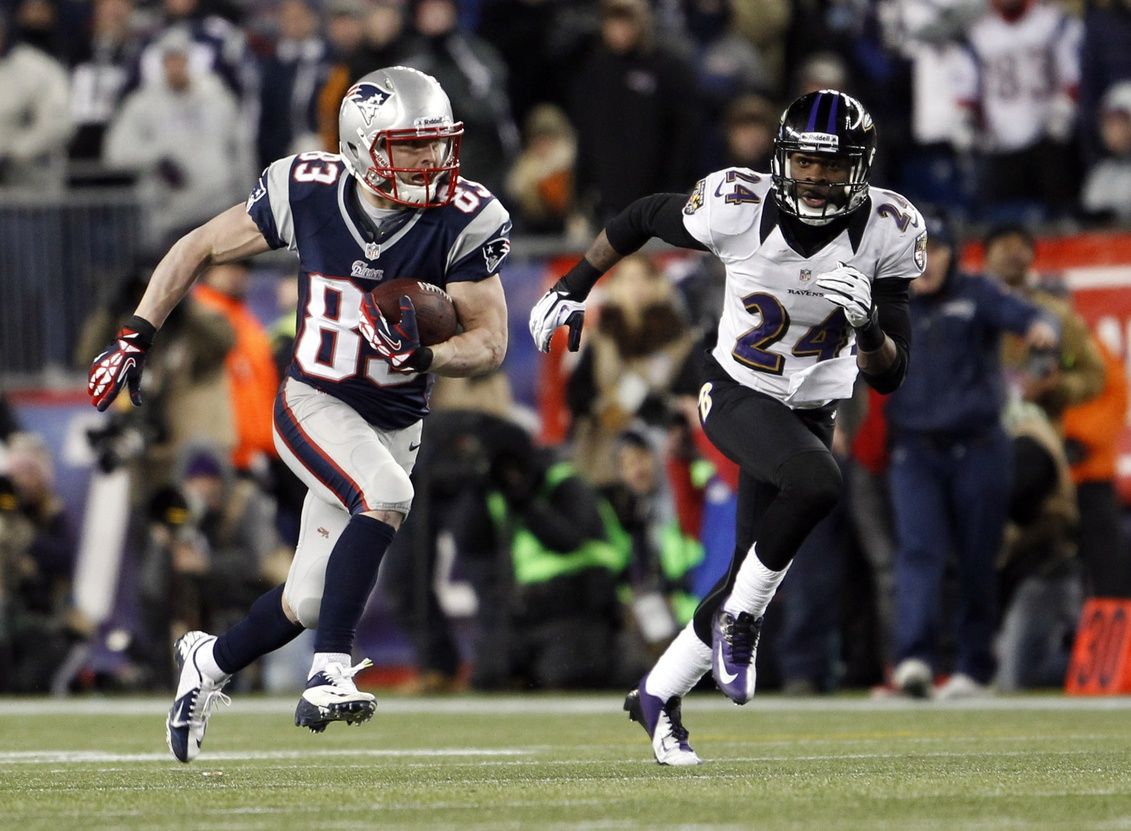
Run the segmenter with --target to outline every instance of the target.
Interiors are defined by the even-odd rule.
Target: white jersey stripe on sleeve
[[[293,162],[293,156],[270,165],[266,178],[271,210],[279,237],[285,242],[290,250],[298,250],[294,232],[294,222],[290,204],[290,173]]]
[[[496,235],[500,227],[509,222],[509,214],[497,199],[488,203],[468,224],[459,234],[448,253],[446,266],[449,270],[453,265],[482,246]]]

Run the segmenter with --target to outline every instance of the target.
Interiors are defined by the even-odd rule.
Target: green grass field
[[[444,829],[791,829],[958,829],[1131,829],[1131,699],[1002,698],[966,705],[850,698],[787,700],[767,695],[740,709],[715,695],[696,693],[685,702],[684,718],[704,765],[688,770],[655,765],[642,729],[626,720],[619,696],[464,697],[410,700],[380,695],[377,717],[362,727],[333,726],[319,737],[292,727],[293,700],[236,695],[232,707],[214,716],[201,757],[189,766],[173,762],[164,748],[164,699],[0,700],[0,827],[22,831],[83,829]]]

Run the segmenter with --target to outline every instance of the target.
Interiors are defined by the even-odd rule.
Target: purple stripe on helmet
[[[832,102],[828,122],[827,132],[831,134],[837,134],[836,121],[839,99],[839,95],[832,95]]]
[[[818,110],[824,94],[819,93],[814,100],[811,110],[806,128],[806,132],[814,132]]]

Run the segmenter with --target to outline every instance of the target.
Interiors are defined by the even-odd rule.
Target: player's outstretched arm
[[[570,328],[569,351],[578,351],[584,312],[584,301],[599,278],[625,257],[637,250],[652,238],[659,238],[674,246],[698,250],[706,250],[704,245],[691,235],[683,223],[683,207],[687,200],[686,194],[653,194],[636,200],[609,222],[605,229],[599,233],[581,260],[548,291],[533,307],[529,322],[530,332],[539,351],[548,351],[551,338],[558,327],[566,324]]]
[[[529,330],[537,348],[543,352],[547,352],[554,332],[560,326],[567,325],[570,331],[568,345],[569,351],[578,351],[584,316],[584,301],[592,287],[603,274],[617,263],[623,256],[609,244],[606,232],[602,230],[581,260],[576,264],[545,293],[532,308],[529,320]]]
[[[225,263],[249,257],[267,251],[270,247],[256,224],[247,212],[244,204],[240,202],[179,239],[159,262],[135,313],[158,329],[199,276],[211,265]]]
[[[239,203],[178,240],[160,261],[135,312],[122,326],[106,349],[94,359],[88,374],[88,393],[94,406],[104,412],[123,389],[128,389],[131,401],[136,406],[141,405],[140,382],[147,352],[157,331],[197,278],[209,265],[228,262],[266,251],[269,246],[243,205]]]
[[[427,371],[449,376],[470,376],[488,373],[500,366],[506,353],[508,340],[506,299],[499,276],[495,275],[479,282],[456,282],[448,284],[446,288],[454,303],[463,328],[462,332],[446,341],[432,346],[432,360]]]

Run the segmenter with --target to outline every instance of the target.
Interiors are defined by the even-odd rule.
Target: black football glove
[[[92,363],[88,377],[88,392],[94,405],[100,411],[105,411],[124,387],[128,388],[131,401],[136,407],[141,405],[140,384],[146,354],[156,333],[155,327],[143,318],[134,315],[129,318],[116,334],[113,342]]]

